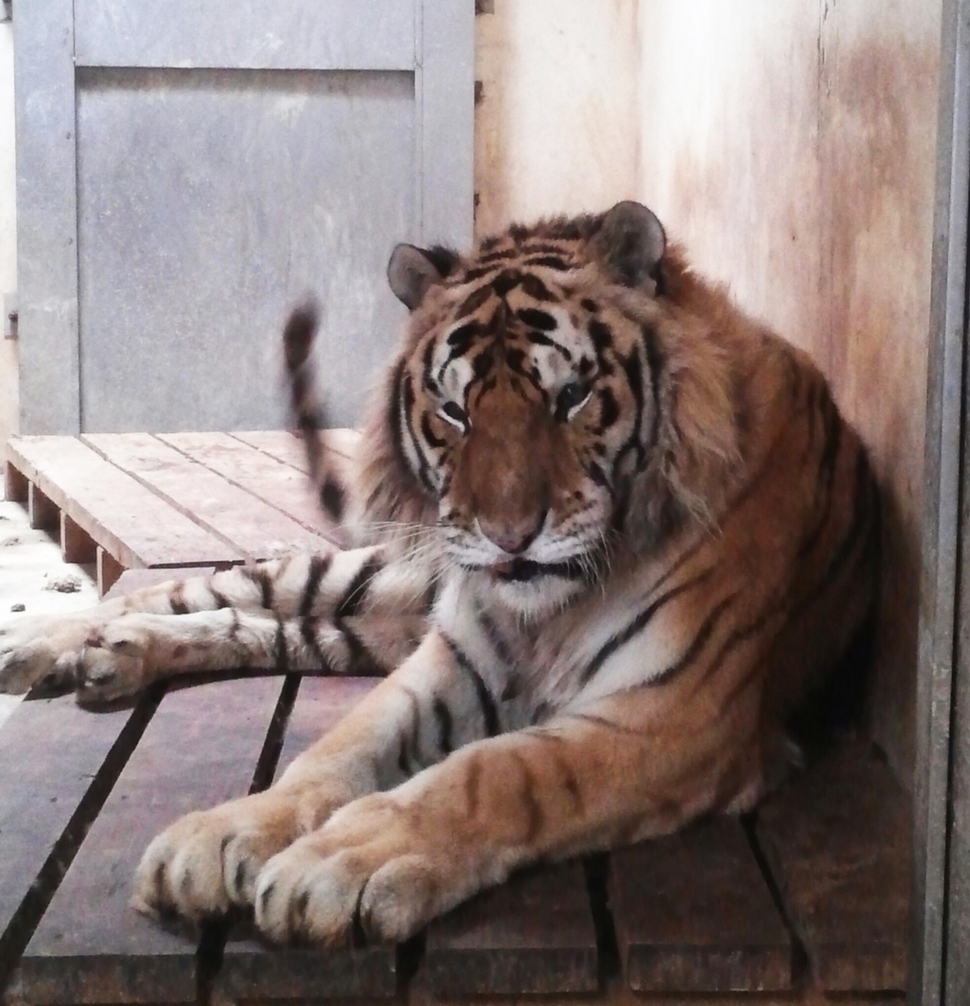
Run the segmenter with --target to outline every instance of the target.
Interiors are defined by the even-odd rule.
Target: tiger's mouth
[[[578,579],[586,575],[586,568],[580,560],[575,558],[556,563],[541,563],[521,558],[517,558],[488,566],[488,571],[494,578],[504,582],[528,582],[543,576],[556,576],[569,579]]]

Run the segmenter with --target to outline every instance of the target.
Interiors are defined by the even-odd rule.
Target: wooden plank
[[[356,455],[362,434],[358,429],[346,428],[335,428],[325,431],[327,446],[336,453],[351,459]]]
[[[308,469],[305,447],[300,436],[288,431],[235,431],[230,435],[305,473]],[[342,428],[322,431],[329,450],[349,460],[354,457],[360,438],[360,432],[353,429]]]
[[[95,562],[97,557],[97,545],[87,532],[79,525],[64,511],[60,511],[60,543],[62,555],[65,562],[82,564]]]
[[[160,435],[160,439],[176,448],[189,458],[220,474],[235,485],[253,494],[313,532],[329,537],[328,524],[307,478],[303,473],[230,435],[222,433],[178,433]]]
[[[96,548],[96,578],[99,595],[103,597],[115,584],[126,568],[99,544]]]
[[[240,488],[152,435],[135,433],[85,435],[82,439],[104,457],[159,495],[196,523],[229,542],[251,559],[263,559],[292,551],[314,551],[330,547],[326,539],[311,531],[247,491]]]
[[[364,998],[376,999],[394,997],[397,988],[395,950],[393,946],[314,948],[286,948],[269,950],[260,942],[237,930],[225,944],[222,968],[215,981],[221,1000],[258,1000],[264,1002],[291,999]],[[289,720],[277,768],[277,777],[291,761],[348,712],[378,682],[372,678],[317,678],[303,677]]]
[[[59,527],[59,514],[58,509],[50,499],[34,484],[30,483],[28,487],[28,513],[29,525],[32,529],[53,530]]]
[[[29,1002],[36,1004],[195,1002],[199,991],[197,940],[166,929],[130,909],[131,879],[141,855],[155,834],[182,814],[247,793],[280,697],[283,678],[268,677],[214,682],[166,694],[72,864],[20,961],[24,994]]]
[[[28,480],[11,462],[5,461],[5,500],[26,504],[28,499]]]
[[[15,437],[8,442],[9,459],[50,499],[125,567],[192,565],[239,562],[244,558],[241,553],[198,526],[169,504],[103,458],[75,437]]]
[[[300,437],[288,431],[233,431],[230,435],[234,438],[305,474],[309,469],[304,446]]]
[[[372,677],[316,677],[304,676],[287,723],[275,774],[277,779],[295,758],[335,725],[367,694],[383,679]]]
[[[479,895],[429,925],[423,968],[417,979],[436,997],[519,994],[592,992],[598,988],[598,964],[596,934],[582,866],[578,861],[519,873],[507,883]]]
[[[612,853],[610,887],[621,961],[628,985],[636,991],[681,992],[774,991],[792,987],[792,950],[790,938],[740,824],[734,817],[700,822],[681,832]]]
[[[852,741],[834,753],[758,811],[757,832],[790,916],[806,946],[816,979],[823,988],[832,992],[905,990],[907,975],[911,821],[906,798],[886,764],[872,754],[862,741]]]
[[[507,884],[483,893],[429,926],[423,973],[418,977],[434,996],[445,997],[484,994],[514,994],[593,991],[597,986],[597,958],[595,930],[587,898],[583,869],[578,862],[533,871],[514,876]]]
[[[0,808],[0,989],[9,968],[17,959],[84,834],[133,747],[155,704],[145,697],[133,708],[93,713],[78,707],[72,694],[51,698],[26,698],[0,728]]]

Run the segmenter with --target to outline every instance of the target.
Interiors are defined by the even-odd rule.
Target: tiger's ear
[[[449,275],[459,263],[459,257],[454,251],[440,246],[424,249],[405,243],[397,245],[391,255],[387,269],[388,281],[393,292],[412,312],[419,306],[429,288]]]
[[[614,278],[628,287],[641,287],[648,280],[656,280],[658,267],[665,253],[666,239],[664,228],[654,213],[643,205],[633,201],[624,201],[617,204],[604,215],[600,227],[592,239],[593,251]]]

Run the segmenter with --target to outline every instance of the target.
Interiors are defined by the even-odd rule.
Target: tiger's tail
[[[283,333],[284,352],[289,386],[289,401],[291,420],[302,435],[307,458],[309,475],[317,490],[320,504],[327,516],[339,525],[342,521],[345,513],[346,488],[337,474],[337,466],[321,432],[325,427],[325,409],[319,397],[312,348],[319,324],[319,305],[311,298],[293,310],[286,323]]]

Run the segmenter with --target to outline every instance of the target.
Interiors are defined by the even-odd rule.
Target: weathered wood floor
[[[408,946],[269,950],[239,924],[195,933],[157,927],[127,908],[132,871],[150,837],[178,814],[264,787],[303,748],[365,694],[374,680],[289,675],[218,680],[146,695],[130,708],[99,713],[80,710],[70,697],[27,699],[0,730],[0,984],[8,1000],[44,1004],[168,1003],[306,1000],[440,1000],[537,995],[593,1002],[654,993],[773,992],[786,999],[803,989],[867,993],[905,988],[909,873],[909,818],[905,799],[882,760],[856,739],[745,820],[710,820],[675,836],[589,860],[531,871],[457,909]],[[285,432],[231,434],[117,435],[19,438],[10,443],[6,493],[28,505],[33,524],[59,534],[66,557],[74,561],[97,560],[101,586],[119,591],[187,567],[222,566],[322,543],[329,533],[304,482],[301,444]],[[334,448],[349,457],[355,434],[337,430]]]

